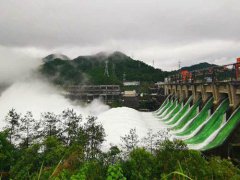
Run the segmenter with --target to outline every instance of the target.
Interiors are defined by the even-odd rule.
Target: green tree
[[[127,155],[133,150],[138,147],[140,141],[139,140],[137,133],[136,134],[136,129],[134,128],[135,129],[130,129],[130,130],[129,134],[125,135],[126,136],[121,137],[122,144],[121,145],[122,149],[124,149],[126,155]]]
[[[174,139],[176,140],[170,141],[171,140],[166,140],[161,143],[160,142],[159,148],[156,152],[156,160],[155,173],[157,177],[163,177],[169,174],[171,174],[170,178],[183,177],[173,173],[174,172],[180,172],[189,177],[198,179],[201,178],[206,178],[206,179],[210,178],[209,173],[207,161],[204,159],[200,152],[192,150],[189,150],[184,142]]]
[[[7,124],[7,129],[9,129],[9,133],[8,133],[10,141],[10,143],[14,143],[12,142],[14,139],[18,139],[19,138],[18,131],[17,133],[19,126],[20,113],[19,115],[15,110],[16,109],[11,109],[8,113],[5,119],[7,121],[8,125]]]
[[[137,179],[142,180],[153,179],[153,169],[155,165],[154,164],[154,156],[150,153],[145,150],[146,149],[140,148],[136,148],[130,153],[129,158],[125,163],[123,163],[124,174],[126,175],[127,179],[131,179],[133,180]]]
[[[111,146],[108,152],[107,153],[103,153],[103,157],[106,165],[108,166],[109,164],[112,165],[117,163],[117,162],[122,160],[121,156],[121,152],[120,149],[116,146]]]
[[[88,141],[87,142],[86,147],[86,151],[87,159],[92,159],[96,158],[101,151],[100,148],[101,145],[105,139],[105,133],[104,129],[102,125],[97,123],[95,117],[89,117],[88,116],[87,121],[84,125],[84,129],[86,133]]]
[[[143,147],[151,153],[153,154],[158,148],[162,141],[166,140],[167,138],[168,140],[168,136],[169,136],[167,131],[160,131],[156,133],[153,133],[152,129],[149,129],[147,133],[147,136],[143,137],[145,138],[142,138],[141,142]]]
[[[28,148],[30,144],[34,137],[34,121],[33,116],[31,112],[27,112],[21,119],[20,117],[20,123],[21,139],[22,143],[21,141],[21,146]]]
[[[16,152],[15,148],[11,143],[8,138],[9,135],[8,134],[9,132],[5,130],[5,131],[0,132],[0,171],[3,172],[8,172],[15,159],[15,152]]]
[[[82,128],[80,127],[80,123],[82,120],[82,116],[75,113],[73,109],[68,109],[64,111],[63,111],[62,115],[62,119],[64,126],[62,133],[63,133],[65,137],[64,139],[66,144],[71,145],[76,139],[78,135],[79,128]]]
[[[59,126],[60,120],[60,116],[50,112],[46,112],[41,114],[41,122],[37,127],[39,134],[40,137],[55,136],[60,136],[62,131],[61,127]]]
[[[42,146],[43,151],[42,155],[43,155],[44,164],[47,166],[52,166],[56,165],[64,158],[65,152],[65,148],[63,144],[57,137],[53,136],[47,136],[45,140],[43,141]]]
[[[115,165],[111,165],[108,167],[107,176],[107,180],[126,180],[126,179],[123,174],[123,171],[120,165],[121,164],[113,164]]]
[[[42,157],[41,153],[39,153],[41,145],[39,144],[35,144],[30,146],[29,147],[24,149],[20,152],[19,152],[15,162],[11,164],[12,166],[10,172],[12,180],[13,179],[25,180],[26,179],[32,179],[31,177],[34,173],[38,171],[41,166],[42,162]]]
[[[219,157],[211,157],[209,161],[209,169],[211,169],[212,177],[214,179],[224,180],[227,179],[240,179],[240,169],[239,169],[232,164],[231,161],[230,161],[226,159],[222,159]]]
[[[95,180],[93,179],[105,180],[106,178],[106,171],[107,171],[106,167],[104,167],[101,161],[92,160],[87,162],[82,166],[81,166],[79,170],[78,170],[76,174],[71,177],[71,180]]]

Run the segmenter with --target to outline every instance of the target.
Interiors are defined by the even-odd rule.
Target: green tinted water
[[[175,114],[171,120],[172,121],[166,122],[166,124],[171,125],[175,124],[179,119],[185,115],[190,107],[190,103],[192,100],[192,95],[185,104],[182,109]]]
[[[191,107],[190,111],[187,112],[181,119],[180,123],[172,128],[174,130],[178,130],[184,127],[184,126],[187,122],[193,118],[199,113],[198,111],[199,105],[201,101],[199,100]]]
[[[185,140],[185,143],[190,144],[197,144],[201,143],[207,138],[216,130],[220,127],[223,122],[223,119],[227,110],[229,106],[229,102],[228,99],[225,99],[220,105],[219,107],[213,114],[210,118],[209,120],[196,135],[189,139]]]
[[[228,120],[222,127],[221,129],[216,136],[209,144],[202,148],[203,152],[205,150],[208,150],[218,146],[222,145],[229,136],[234,129],[239,125],[240,121],[240,108],[239,106]]]
[[[188,126],[185,130],[181,132],[176,134],[178,136],[184,136],[189,135],[199,127],[199,125],[201,125],[209,116],[209,111],[213,105],[213,98],[211,98],[211,100],[210,98],[200,112]]]

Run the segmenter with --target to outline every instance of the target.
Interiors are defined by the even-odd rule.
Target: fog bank
[[[23,113],[30,111],[32,112],[35,118],[39,118],[41,113],[46,112],[53,112],[59,114],[64,110],[68,108],[73,109],[78,113],[84,115],[82,116],[92,115],[96,116],[100,113],[105,111],[109,109],[109,107],[101,102],[101,101],[96,99],[91,103],[85,106],[76,102],[73,102],[67,99],[60,94],[60,91],[53,87],[49,84],[39,79],[28,79],[28,81],[22,81],[16,82],[3,92],[0,98],[0,119],[3,120],[8,111],[13,108],[18,112]]]

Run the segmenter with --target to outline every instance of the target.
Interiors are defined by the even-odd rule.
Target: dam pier
[[[176,138],[184,141],[190,149],[195,149],[209,153],[218,154],[222,156],[229,157],[236,159],[240,159],[239,153],[240,147],[240,67],[240,58],[238,58],[236,63],[223,66],[216,66],[199,70],[189,72],[189,71],[182,69],[175,74],[165,79],[165,82],[161,84],[165,95],[167,97],[159,109],[154,113],[164,125],[170,129],[170,133]]]
[[[217,107],[223,98],[228,98],[230,107],[234,108],[235,109],[239,106],[240,102],[240,81],[230,81],[228,82],[222,82],[202,83],[167,83],[163,85],[164,87],[164,91],[166,96],[171,95],[178,97],[180,101],[187,99],[191,96],[193,96],[193,102],[195,103],[200,98],[202,99],[203,103],[207,103],[205,102],[211,97],[213,97],[213,102]]]

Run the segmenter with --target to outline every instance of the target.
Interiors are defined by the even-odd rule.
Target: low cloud
[[[12,83],[19,80],[24,78],[27,76],[34,70],[42,63],[41,59],[33,56],[32,57],[33,53],[32,51],[28,53],[24,53],[20,50],[16,48],[12,48],[0,46],[0,84],[5,84]]]
[[[91,115],[96,116],[101,113],[109,109],[109,106],[104,104],[98,99],[95,100],[91,103],[87,105],[81,104],[76,101],[71,101],[67,99],[62,95],[61,96],[61,91],[46,82],[42,80],[29,77],[23,81],[19,81],[12,84],[9,88],[4,91],[0,97],[0,124],[1,124],[0,128],[4,126],[4,119],[10,109],[14,108],[18,112],[24,114],[28,111],[31,111],[36,119],[40,119],[40,114],[44,112],[53,112],[56,114],[60,114],[63,110],[70,109],[74,109],[77,113],[81,114],[86,117],[86,116]]]
[[[94,54],[100,51],[121,51],[135,58],[150,64],[155,60],[155,66],[164,70],[172,70],[176,69],[178,65],[178,61],[181,61],[183,66],[205,61],[212,63],[226,63],[231,61],[240,54],[239,50],[240,30],[240,1],[236,0],[214,0],[210,1],[196,0],[184,0],[180,1],[172,0],[135,0],[129,1],[125,0],[83,1],[67,0],[69,1],[55,0],[44,0],[38,1],[26,0],[18,1],[0,0],[0,41],[2,46],[21,51],[28,55],[33,54],[39,57],[43,57],[51,53],[62,53],[72,58],[76,57],[79,55]]]
[[[95,54],[101,51],[111,52],[116,51],[121,51],[134,59],[140,60],[152,66],[154,60],[154,67],[157,68],[168,71],[175,70],[178,68],[178,62],[181,61],[181,66],[187,66],[202,62],[207,62],[221,65],[225,64],[234,63],[236,58],[240,56],[240,44],[238,41],[216,40],[208,40],[190,43],[182,44],[167,45],[161,44],[157,42],[147,42],[143,44],[139,41],[121,41],[111,40],[98,45],[92,46],[63,46],[50,49],[37,48],[33,47],[15,47],[14,51],[20,52],[26,55],[21,57],[25,57],[25,63],[30,62],[26,68],[33,66],[39,65],[40,61],[32,61],[34,60],[26,57],[34,57],[35,60],[45,56],[52,53],[61,53],[66,55],[72,59],[80,55],[88,55]],[[19,65],[24,67],[19,56],[16,61]],[[13,50],[9,51],[12,52]]]

